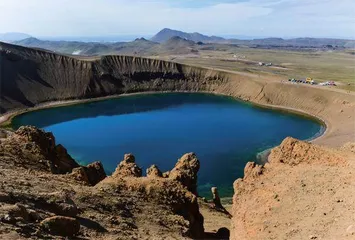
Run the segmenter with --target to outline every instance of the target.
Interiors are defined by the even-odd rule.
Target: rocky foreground
[[[63,238],[90,239],[228,239],[230,230],[230,239],[355,239],[355,229],[355,144],[349,144],[337,150],[320,147],[291,138],[286,138],[279,147],[273,149],[266,164],[262,166],[251,162],[246,165],[244,178],[236,180],[234,184],[235,193],[233,198],[232,221],[229,213],[219,204],[217,191],[213,187],[214,202],[206,203],[197,197],[197,175],[200,163],[195,154],[189,153],[182,156],[171,171],[162,173],[157,166],[151,166],[144,175],[142,170],[135,162],[135,157],[131,154],[126,154],[111,176],[106,176],[101,163],[97,162],[82,167],[69,155],[64,147],[56,144],[53,135],[33,127],[22,127],[15,132],[2,130],[0,140],[0,239],[59,239]]]
[[[182,156],[171,171],[163,173],[154,165],[148,169],[146,176],[142,176],[142,170],[135,162],[135,157],[131,154],[126,154],[111,177],[106,176],[102,164],[97,162],[85,166],[81,166],[73,160],[64,147],[55,143],[55,139],[53,135],[33,127],[22,127],[15,132],[2,131],[0,146],[0,239],[23,239],[27,238],[38,239],[57,239],[63,237],[74,237],[82,239],[154,239],[211,238],[225,236],[218,233],[204,233],[204,220],[199,210],[199,205],[197,195],[197,174],[200,164],[195,154],[191,153]],[[205,204],[207,208],[214,209]]]

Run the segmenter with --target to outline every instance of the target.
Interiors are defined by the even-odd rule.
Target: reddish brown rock
[[[245,167],[244,170],[244,180],[251,179],[252,179],[262,174],[264,170],[264,167],[261,165],[259,165],[254,162],[248,162]]]
[[[125,153],[124,158],[117,167],[115,171],[112,176],[115,177],[130,177],[128,176],[137,177],[141,177],[142,175],[142,170],[135,162],[135,157],[131,154],[126,154]]]
[[[49,154],[55,147],[55,139],[52,133],[50,132],[44,132],[44,131],[32,126],[22,126],[14,133],[17,135],[22,137],[26,140],[30,142],[34,142],[38,144],[38,145],[44,153]]]
[[[162,173],[158,168],[156,165],[152,165],[151,167],[146,170],[147,177],[153,178],[158,177],[162,177]]]
[[[334,152],[328,150],[318,146],[312,145],[311,143],[298,140],[291,137],[286,137],[279,146],[271,150],[268,160],[271,163],[284,163],[290,165],[297,165],[301,163],[311,163],[309,164],[317,163],[315,164],[322,163],[330,166],[333,165],[337,165],[341,164],[344,165],[345,163],[344,159]]]
[[[32,161],[24,161],[23,166],[29,167],[33,169],[39,168],[41,169],[45,168],[53,173],[57,174],[61,174],[70,173],[73,168],[79,167],[79,166],[72,157],[68,154],[66,149],[61,145],[56,146],[54,137],[52,133],[44,131],[35,127],[31,126],[22,126],[13,134],[9,137],[5,139],[10,145],[10,142],[16,143],[24,148],[21,150],[27,152],[26,156],[27,155],[36,155],[36,158],[30,159]]]
[[[200,163],[195,154],[193,153],[187,153],[180,158],[173,169],[171,170],[169,174],[169,178],[172,179],[176,180],[180,182],[190,191],[196,195],[197,195],[197,171],[198,173],[200,167]]]

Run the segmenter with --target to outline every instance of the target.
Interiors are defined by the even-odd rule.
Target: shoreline
[[[250,104],[254,107],[295,114],[309,119],[317,122],[325,128],[320,135],[311,137],[310,139],[305,141],[313,142],[321,138],[325,137],[329,130],[329,125],[326,120],[318,116],[299,109],[269,104],[262,104],[251,101],[246,101],[240,98],[226,94],[206,91],[146,91],[148,92],[143,92],[127,93],[112,95],[102,97],[83,99],[67,100],[48,102],[42,103],[30,108],[20,109],[11,111],[0,116],[0,128],[11,128],[12,120],[16,117],[20,115],[35,111],[52,108],[64,107],[74,105],[78,105],[87,103],[103,101],[117,98],[137,95],[150,94],[178,93],[200,93],[209,94],[227,97],[233,98],[234,100],[239,101],[243,103]]]

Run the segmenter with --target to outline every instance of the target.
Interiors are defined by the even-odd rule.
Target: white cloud
[[[218,1],[214,4],[209,0],[207,5],[196,6],[196,2],[190,8],[189,1],[185,0],[179,5],[176,1],[160,0],[145,1],[141,0],[37,0],[0,0],[1,19],[0,24],[0,32],[7,32],[12,31],[25,32],[37,36],[88,36],[138,34],[142,35],[153,34],[162,28],[167,27],[189,31],[197,31],[209,34],[237,34],[258,36],[262,35],[277,36],[354,36],[354,17],[355,3],[351,0],[254,0],[240,2],[226,1]]]

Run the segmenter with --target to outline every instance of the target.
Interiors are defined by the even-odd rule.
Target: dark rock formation
[[[1,67],[1,91],[0,114],[12,109],[31,107],[40,103],[52,101],[90,98],[132,92],[157,91],[189,91],[208,90],[215,88],[228,78],[229,74],[216,72],[206,69],[188,66],[176,63],[152,59],[127,56],[103,56],[93,60],[83,60],[50,52],[27,48],[9,44],[0,43]]]
[[[55,147],[55,151],[57,156],[58,157],[54,158],[53,165],[54,163],[55,172],[60,173],[67,173],[71,172],[73,168],[77,167],[78,165],[72,157],[68,154],[66,149],[60,144]]]
[[[80,223],[75,218],[60,216],[54,216],[44,219],[40,224],[43,230],[48,232],[54,235],[57,235],[67,237],[72,237],[78,233],[80,229]]]
[[[229,229],[228,229],[224,227],[219,229],[218,230],[216,233],[216,237],[219,239],[229,239],[230,235],[230,233]]]
[[[214,206],[217,208],[223,208],[223,206],[222,206],[218,191],[217,187],[212,187],[211,190],[212,193]]]
[[[198,173],[200,167],[200,163],[195,154],[193,153],[187,153],[180,158],[173,169],[171,170],[169,174],[169,178],[172,179],[176,180],[182,183],[188,190],[196,195],[197,195],[197,171]]]
[[[101,162],[95,162],[88,165],[87,164],[86,170],[90,184],[92,185],[96,185],[99,182],[103,180],[106,176],[103,166]]]

